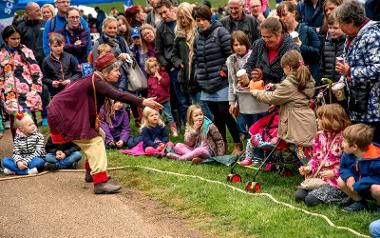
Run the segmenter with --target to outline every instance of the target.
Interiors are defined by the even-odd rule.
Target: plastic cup
[[[346,99],[345,94],[344,87],[345,89],[345,84],[341,82],[338,82],[333,85],[331,89],[335,96],[338,101],[342,101]]]

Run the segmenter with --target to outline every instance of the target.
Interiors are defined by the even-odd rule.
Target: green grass
[[[254,196],[233,191],[229,188],[219,185],[205,182],[200,180],[159,173],[137,168],[130,168],[112,172],[113,176],[126,187],[140,190],[153,199],[176,210],[180,215],[189,220],[197,228],[221,237],[356,237],[351,233],[330,227],[322,218],[311,216],[275,203],[266,197]],[[258,177],[258,181],[262,184],[262,193],[269,193],[278,200],[314,212],[326,215],[338,226],[347,226],[368,235],[368,226],[371,221],[378,218],[378,214],[369,212],[349,213],[343,211],[340,207],[333,205],[321,205],[310,209],[303,204],[294,203],[293,198],[296,186],[302,179],[300,176],[284,177],[274,172],[269,173],[261,173]],[[230,173],[230,168],[219,165],[208,165],[204,164],[195,166],[188,162],[174,161],[166,159],[158,159],[146,157],[135,157],[123,155],[116,151],[108,151],[110,166],[145,166],[178,173],[201,176],[208,179],[226,183],[226,176]],[[237,171],[243,176],[243,181],[249,181],[252,170],[240,167]],[[244,190],[244,183],[233,185]]]

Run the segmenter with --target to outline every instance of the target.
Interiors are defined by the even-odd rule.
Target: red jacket
[[[148,97],[157,97],[156,101],[160,103],[167,102],[170,98],[170,79],[168,73],[162,70],[159,72],[162,78],[159,80],[153,75],[149,76],[148,81]]]

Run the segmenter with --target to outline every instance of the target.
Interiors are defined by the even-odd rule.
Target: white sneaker
[[[3,171],[5,175],[14,175],[15,173],[7,168],[3,168],[5,169]]]
[[[37,167],[36,169],[35,167],[33,168],[28,170],[28,175],[33,175],[38,173]]]

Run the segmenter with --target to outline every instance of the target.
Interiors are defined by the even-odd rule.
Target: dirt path
[[[62,237],[104,237],[159,238],[182,237],[186,238],[205,237],[211,237],[192,229],[187,221],[179,218],[169,209],[162,206],[151,200],[140,192],[123,188],[121,193],[114,195],[93,195],[92,190],[92,185],[83,181],[84,172],[58,172],[49,173],[38,176],[11,180],[0,181],[0,237],[10,238],[15,237],[41,238]],[[4,140],[1,140],[2,156],[4,152]],[[5,153],[9,155],[9,151],[7,147]],[[1,175],[0,179],[5,177]]]

